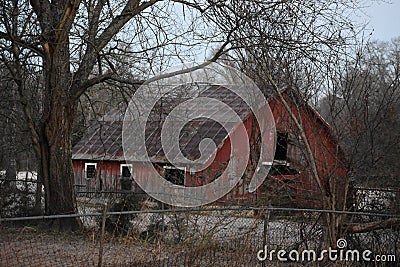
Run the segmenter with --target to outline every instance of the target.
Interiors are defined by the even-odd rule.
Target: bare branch
[[[15,42],[16,44],[28,49],[29,49],[37,53],[39,56],[44,57],[44,50],[39,47],[39,43],[32,43],[21,39],[15,36],[11,36],[10,34],[3,32],[0,31],[0,39],[2,38],[9,41]]]
[[[97,84],[104,82],[108,80],[113,80],[121,83],[128,84],[136,86],[139,86],[144,82],[140,80],[134,80],[126,79],[122,78],[115,74],[111,72],[110,73],[102,74],[87,80],[81,85],[82,87],[81,94],[83,94],[86,90],[87,89]],[[75,95],[74,98],[78,98],[81,96],[79,95]]]
[[[372,222],[368,223],[352,224],[345,224],[344,226],[347,231],[351,233],[364,233],[385,229],[399,229],[400,227],[400,219],[398,218],[393,218],[382,221]]]
[[[118,16],[115,16],[106,29],[102,33],[101,35],[96,38],[93,45],[89,45],[78,69],[75,75],[75,80],[74,85],[72,88],[72,95],[77,96],[82,95],[82,88],[81,83],[88,78],[95,64],[97,59],[97,55],[110,41],[121,29],[129,20],[147,8],[155,4],[158,0],[151,0],[143,3],[139,5],[140,1],[136,0],[129,0],[122,11]]]

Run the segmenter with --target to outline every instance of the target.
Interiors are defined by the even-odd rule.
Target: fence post
[[[103,212],[102,222],[101,235],[99,251],[99,254],[98,267],[101,267],[102,265],[103,247],[104,242],[105,228],[106,219],[107,211],[107,203],[104,203]]]
[[[163,239],[164,237],[164,231],[165,219],[164,214],[166,213],[162,212],[162,218],[161,233]],[[162,210],[165,210],[165,206],[163,201],[162,204]],[[158,230],[160,230],[159,228]]]
[[[270,214],[270,210],[268,208],[263,210],[263,217],[264,221],[263,230],[263,240],[262,249],[263,249],[266,254],[267,252],[267,248],[266,250],[267,245],[268,233],[268,226]],[[265,266],[265,261],[262,261],[261,266]]]

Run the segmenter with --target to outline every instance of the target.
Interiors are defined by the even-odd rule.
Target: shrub
[[[107,211],[112,212],[136,211],[141,209],[143,201],[145,200],[145,196],[140,194],[129,193],[118,199],[113,203],[112,203]],[[138,215],[134,214],[125,214],[123,215],[113,215],[109,216],[106,220],[106,228],[107,232],[118,235],[124,234],[128,234],[131,227],[131,221]]]

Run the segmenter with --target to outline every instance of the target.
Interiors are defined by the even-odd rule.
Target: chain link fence
[[[142,210],[131,210],[113,211],[113,209],[122,207],[133,208],[128,202],[139,203],[137,195],[131,199],[123,198],[126,202],[119,199],[112,200],[79,198],[79,214],[74,215],[7,218],[0,219],[0,266],[277,266],[282,260],[277,256],[278,251],[296,251],[300,254],[297,260],[295,252],[289,260],[286,253],[286,260],[291,261],[292,266],[329,266],[334,263],[326,259],[318,262],[318,257],[302,259],[302,251],[315,251],[317,256],[327,247],[322,241],[325,230],[323,217],[331,211],[284,208],[236,206],[228,207],[207,207],[195,209],[160,209],[157,204],[146,199],[140,201]],[[397,227],[386,227],[385,229],[356,233],[349,233],[343,237],[348,249],[361,251],[370,250],[373,256],[384,255],[386,261],[374,266],[396,266],[400,251],[400,233]],[[53,219],[78,215],[85,227],[78,233],[70,234],[50,232],[45,229],[47,223]],[[366,223],[372,221],[394,219],[399,218],[392,214],[357,212],[347,212],[343,214],[356,223]],[[365,261],[344,258],[339,262],[344,266],[365,266]]]
[[[353,210],[345,212],[284,207],[252,206],[248,204],[226,203],[216,206],[210,206],[193,209],[175,209],[149,199],[146,194],[127,192],[78,192],[78,214],[47,216],[42,216],[43,204],[43,192],[31,178],[22,181],[16,179],[14,188],[0,186],[0,266],[273,266],[284,264],[291,266],[332,266],[336,264],[343,266],[398,266],[400,254],[400,211],[398,203],[400,191],[395,189],[378,190],[371,188],[357,188],[354,199]],[[326,216],[333,214],[345,217],[345,222],[350,226],[358,225],[362,228],[353,227],[354,231],[344,231],[333,251],[342,245],[336,259],[329,258],[328,253],[320,260],[321,253],[331,248],[324,241],[326,230]],[[79,217],[83,226],[81,232],[68,234],[48,230],[52,220],[67,217]],[[366,261],[361,254],[370,251],[369,258],[375,261]],[[280,250],[286,253],[277,257]],[[345,225],[338,225],[338,230]]]

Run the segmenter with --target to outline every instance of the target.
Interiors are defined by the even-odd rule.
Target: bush
[[[145,200],[145,195],[139,194],[129,193],[118,199],[113,203],[110,206],[108,210],[110,212],[135,211],[141,209],[143,201]],[[125,214],[123,215],[113,215],[109,216],[106,220],[106,228],[107,232],[118,235],[124,234],[128,234],[131,227],[131,221],[138,215],[134,214]]]
[[[151,242],[153,242],[164,239],[163,238],[163,233],[165,233],[168,229],[168,228],[162,220],[158,220],[152,223],[148,226],[146,231],[140,233],[139,237],[143,240]]]
[[[35,195],[29,192],[13,188],[6,187],[2,186],[4,187],[0,187],[0,217],[21,217],[39,215],[44,211],[38,209],[35,205]]]

